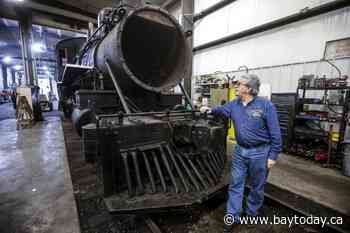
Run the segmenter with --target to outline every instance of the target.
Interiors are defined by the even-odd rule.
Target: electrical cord
[[[338,68],[340,67],[338,67],[333,63],[326,59],[323,60],[326,62],[336,69],[338,73],[339,77],[337,78],[341,79],[342,75],[341,70]]]

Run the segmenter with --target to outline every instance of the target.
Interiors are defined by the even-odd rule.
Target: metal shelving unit
[[[346,128],[348,113],[349,115],[350,93],[350,86],[322,87],[324,88],[316,87],[299,87],[298,85],[297,91],[296,112],[295,117],[295,121],[311,120],[315,121],[324,122],[329,122],[330,126],[328,132],[322,136],[319,132],[314,135],[309,132],[294,132],[294,137],[310,138],[314,137],[319,139],[321,138],[325,139],[328,143],[328,158],[327,165],[329,165],[331,160],[332,154],[337,154],[341,153],[342,149],[342,141],[343,143]],[[311,114],[306,114],[309,112],[303,110],[303,105],[312,105],[335,106],[343,108],[340,114],[339,112],[337,117],[330,117],[329,113],[334,110],[328,109],[327,117],[321,115],[321,111],[319,115]],[[335,103],[329,104],[328,102],[329,94],[328,96],[330,90],[338,90],[342,91],[343,99],[342,103],[333,104]],[[310,103],[310,99],[305,98],[307,91],[323,91],[323,102],[321,101],[317,103]],[[333,128],[335,124],[339,124],[339,139],[337,142],[333,142],[332,139]]]

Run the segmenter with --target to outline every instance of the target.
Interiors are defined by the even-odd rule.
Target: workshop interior
[[[240,77],[252,74],[258,77],[261,83],[258,97],[270,101],[277,113],[283,148],[273,168],[269,169],[261,212],[271,219],[276,216],[296,216],[300,219],[314,217],[326,218],[327,222],[291,224],[279,222],[247,225],[241,224],[235,232],[298,232],[350,232],[350,1],[344,0],[112,0],[83,0],[79,1],[57,0],[0,0],[0,233],[7,233],[171,233],[189,233],[222,232],[230,186],[235,149],[238,145],[235,121],[213,113],[209,110],[241,99],[238,89]],[[253,182],[249,180],[244,185],[243,200],[248,199],[247,194],[252,188]]]

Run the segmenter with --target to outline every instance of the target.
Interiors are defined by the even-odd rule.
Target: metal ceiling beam
[[[24,7],[50,14],[62,16],[72,19],[88,22],[97,23],[97,17],[89,16],[85,14],[80,13],[73,11],[68,10],[70,9],[62,8],[62,9],[56,6],[54,6],[47,4],[52,1],[45,1],[45,3],[37,3],[39,2],[27,0],[23,4]],[[67,5],[63,4],[64,6],[68,7]]]
[[[41,58],[33,58],[33,60],[35,60],[39,62],[47,62],[56,63],[57,61],[53,59]],[[14,60],[22,60],[22,57],[20,56],[14,56],[16,57],[11,57],[13,61]],[[5,56],[0,56],[0,60],[2,60],[4,57]]]
[[[193,49],[194,52],[197,52],[206,49],[221,45],[222,44],[240,39],[260,33],[277,28],[293,23],[313,17],[350,6],[350,0],[337,0],[332,2],[331,2],[309,9],[300,12],[265,24],[237,33],[212,41],[198,46]]]
[[[82,33],[86,34],[87,32],[88,24],[86,23],[83,25],[79,24],[79,28],[75,23],[68,23],[67,20],[57,20],[57,18],[56,17],[51,15],[52,16],[52,20],[49,15],[43,15],[37,14],[33,16],[33,22],[34,24],[44,26],[58,29],[75,32]],[[64,21],[65,23],[61,22]]]
[[[31,0],[31,2],[34,2],[39,4],[44,5],[50,6],[55,8],[67,10],[67,11],[78,14],[83,15],[90,18],[97,19],[97,14],[93,13],[77,7],[71,6],[73,5],[66,4],[62,2],[55,0]]]
[[[38,25],[45,26],[58,29],[70,31],[82,33],[87,33],[88,23],[80,20],[82,19],[77,19],[64,16],[56,14],[52,14],[47,12],[36,11],[32,16],[32,23]],[[3,2],[5,0],[0,0],[0,17],[13,20],[18,20],[15,10],[15,5]]]
[[[47,14],[45,17],[44,15],[43,15],[38,14],[34,15],[32,20],[33,24],[52,28],[68,31],[80,33],[85,34],[87,33],[87,23],[85,27],[85,25],[79,25],[79,27],[73,23],[63,23],[58,20],[50,19]],[[5,14],[0,10],[0,17],[9,19],[14,20],[19,20],[14,16],[9,14]],[[63,20],[66,21],[68,20]]]
[[[0,0],[0,6],[1,4],[0,11],[0,17],[9,19],[16,20],[17,16],[16,18],[16,12],[15,12],[13,7],[11,7],[11,5],[7,3],[7,5],[5,1],[6,0]]]
[[[238,0],[223,0],[206,9],[202,11],[194,16],[193,21],[195,22],[215,12],[219,10],[236,1]]]
[[[16,54],[20,55],[21,51],[21,44],[15,45],[11,44],[13,45],[8,45],[0,48],[0,54],[3,55],[1,54],[12,56],[10,55],[17,56],[14,54]],[[46,48],[46,52],[45,50],[46,55],[52,55],[56,53],[56,51],[55,50],[50,48]]]
[[[57,33],[56,33],[49,31],[45,30],[47,31],[43,32],[43,33],[46,38],[53,39],[60,39]],[[2,25],[0,22],[0,27],[5,27],[11,31],[18,34],[19,28],[18,26],[10,26]],[[10,42],[8,41],[6,42],[10,43],[5,47],[19,47],[18,41],[16,40],[14,40]],[[36,39],[35,35],[39,34],[37,33],[34,28],[34,33],[33,31],[34,36],[34,40]],[[81,33],[81,31],[77,32],[80,33]],[[48,49],[50,50],[49,47]],[[15,36],[14,38],[16,38]]]

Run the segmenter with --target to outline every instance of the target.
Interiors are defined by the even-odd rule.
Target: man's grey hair
[[[244,74],[246,75],[242,75],[239,80],[244,80],[246,84],[246,86],[250,88],[250,94],[253,96],[257,96],[259,92],[261,83],[260,84],[260,80],[258,76],[254,74]]]

